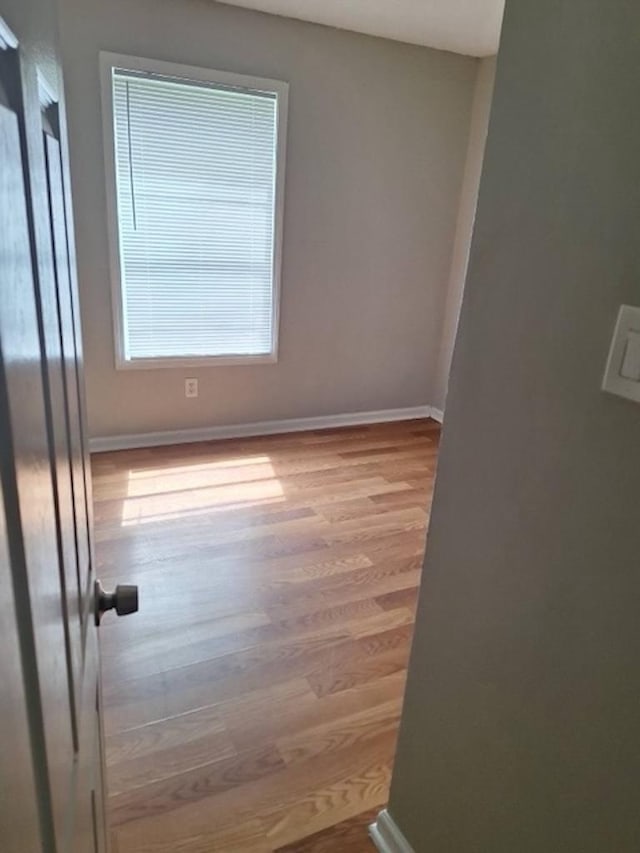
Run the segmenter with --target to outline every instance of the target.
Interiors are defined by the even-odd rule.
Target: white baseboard
[[[381,853],[414,853],[413,849],[402,833],[386,808],[378,814],[375,822],[369,826],[369,833],[377,849]]]
[[[99,437],[90,438],[90,452],[98,452],[158,446],[242,437],[246,437],[371,424],[436,417],[432,408],[427,405],[407,408],[292,419],[279,420],[191,429]]]
[[[431,407],[431,417],[442,425],[444,418],[444,410],[433,407]]]

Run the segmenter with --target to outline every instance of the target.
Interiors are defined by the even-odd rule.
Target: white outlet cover
[[[185,381],[185,397],[190,398],[198,398],[198,380],[195,378],[186,378]]]
[[[619,312],[610,348],[602,386],[605,391],[640,403],[640,382],[630,377],[635,374],[633,362],[637,353],[635,345],[637,338],[640,334],[640,307],[622,305]]]

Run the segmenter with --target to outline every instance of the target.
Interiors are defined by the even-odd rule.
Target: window
[[[191,365],[195,364],[275,361],[277,353],[278,307],[287,92],[286,83],[102,53],[103,108],[117,368]]]

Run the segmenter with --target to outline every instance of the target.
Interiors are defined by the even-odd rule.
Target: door
[[[94,594],[90,478],[85,427],[81,343],[77,291],[74,270],[63,101],[55,42],[55,7],[49,0],[0,0],[0,46],[0,476],[3,509],[0,527],[0,637],[3,646],[0,754],[4,771],[0,791],[0,845],[5,853],[101,853],[106,850],[96,604],[130,611],[136,604]]]

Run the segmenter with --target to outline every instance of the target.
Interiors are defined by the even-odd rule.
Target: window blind
[[[226,357],[270,354],[273,347],[274,301],[274,233],[276,186],[277,95],[123,70],[113,68],[112,81],[118,226],[124,359]]]

